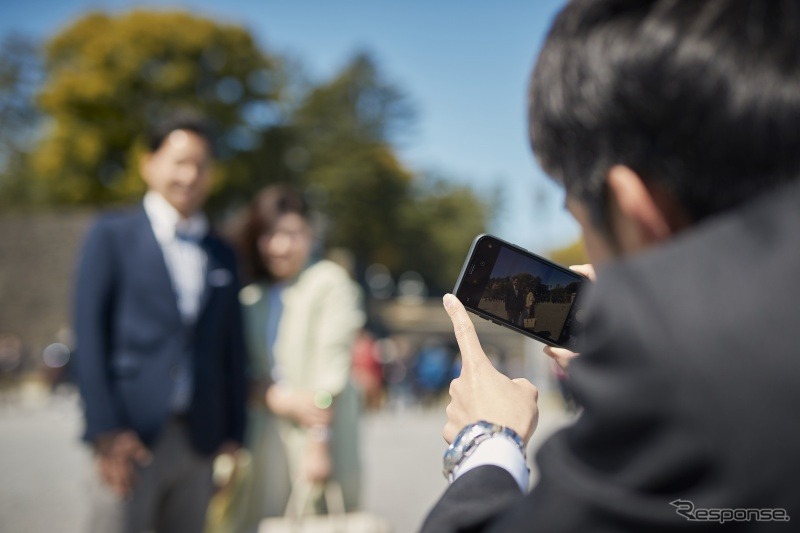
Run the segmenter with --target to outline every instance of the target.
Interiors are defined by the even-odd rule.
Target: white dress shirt
[[[529,470],[523,455],[516,443],[509,438],[500,435],[496,435],[478,444],[471,455],[453,470],[453,481],[467,472],[480,466],[491,465],[501,467],[510,473],[523,493],[528,492],[529,480]]]
[[[204,214],[198,213],[187,219],[183,219],[175,208],[170,204],[158,192],[150,191],[144,197],[144,208],[152,226],[156,238],[162,250],[168,271],[177,296],[178,307],[185,323],[192,324],[197,317],[201,297],[205,287],[205,277],[207,265],[207,255],[198,242],[208,233],[208,221]]]

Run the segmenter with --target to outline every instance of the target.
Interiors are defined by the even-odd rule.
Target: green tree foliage
[[[36,45],[33,41],[20,35],[11,35],[4,38],[0,44],[0,200],[5,208],[18,203],[30,201],[30,193],[26,181],[27,151],[33,141],[40,114],[34,103],[33,98],[38,86],[41,68]]]
[[[389,142],[390,132],[409,117],[410,112],[404,99],[397,90],[382,81],[374,63],[368,56],[360,54],[331,81],[310,91],[291,118],[298,142],[294,155],[303,159],[293,163],[301,171],[299,178],[306,184],[313,185],[325,202],[324,209],[334,217],[328,236],[331,244],[351,249],[359,260],[373,259],[396,267],[396,247],[391,244],[401,230],[402,205],[408,200],[413,175],[399,163]]]
[[[488,201],[477,197],[471,189],[439,179],[429,178],[415,189],[410,201],[404,205],[405,231],[398,243],[407,252],[402,259],[401,268],[421,271],[429,275],[433,286],[440,291],[451,291],[471,243],[475,236],[485,231],[496,201]]]
[[[269,111],[268,106],[278,95],[276,61],[260,51],[247,31],[239,26],[222,24],[180,12],[134,11],[117,16],[95,12],[83,17],[51,39],[45,46],[46,80],[38,102],[51,120],[34,157],[36,173],[53,201],[94,204],[129,200],[140,196],[143,186],[137,175],[137,139],[150,123],[175,109],[190,108],[205,113],[224,135],[221,147],[224,162],[220,167],[218,188],[236,187],[246,167],[239,155],[252,149],[257,135],[253,130]]]
[[[476,197],[470,190],[441,180],[426,179],[405,168],[394,153],[393,140],[405,134],[413,121],[414,113],[405,96],[393,85],[384,80],[375,62],[368,54],[358,53],[333,80],[311,90],[291,118],[297,141],[295,156],[299,156],[299,179],[321,193],[325,209],[333,218],[328,237],[330,244],[353,250],[360,267],[375,262],[384,264],[396,274],[409,269],[421,272],[437,291],[451,289],[472,238],[485,228],[489,215],[489,205]]]

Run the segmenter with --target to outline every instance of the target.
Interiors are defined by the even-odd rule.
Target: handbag
[[[534,329],[536,321],[536,318],[525,318],[523,321],[523,327],[527,329]]]
[[[392,529],[386,518],[366,512],[345,512],[343,493],[340,485],[333,481],[327,481],[324,485],[307,483],[303,481],[295,481],[283,517],[264,518],[259,525],[258,533],[390,533]],[[315,488],[323,491],[328,514],[318,515],[312,515],[304,514]]]

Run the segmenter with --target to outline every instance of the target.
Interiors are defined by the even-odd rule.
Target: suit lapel
[[[131,261],[140,262],[141,266],[151,279],[153,294],[169,294],[172,298],[160,298],[159,300],[165,302],[165,311],[180,323],[181,318],[177,300],[177,296],[168,271],[162,249],[155,237],[150,221],[145,212],[142,208],[136,218],[136,225],[135,229],[136,237],[135,242],[132,247]]]
[[[207,256],[206,270],[204,278],[204,289],[201,295],[198,311],[198,322],[202,319],[215,291],[227,288],[235,282],[234,274],[226,263],[221,259],[220,252],[220,245],[214,237],[206,236],[200,243]]]
[[[212,292],[216,287],[209,282],[217,274],[212,274],[220,269],[219,260],[213,243],[207,235],[201,242],[201,246],[205,252],[207,260],[206,265],[206,270],[204,274],[204,287],[201,294],[198,308],[197,321],[199,323],[204,314],[210,300]]]

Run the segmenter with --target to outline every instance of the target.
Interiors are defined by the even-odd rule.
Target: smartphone
[[[476,315],[550,345],[577,350],[581,333],[580,323],[583,317],[581,296],[588,282],[587,278],[562,266],[491,235],[481,234],[474,239],[455,286],[454,293],[467,309]]]

